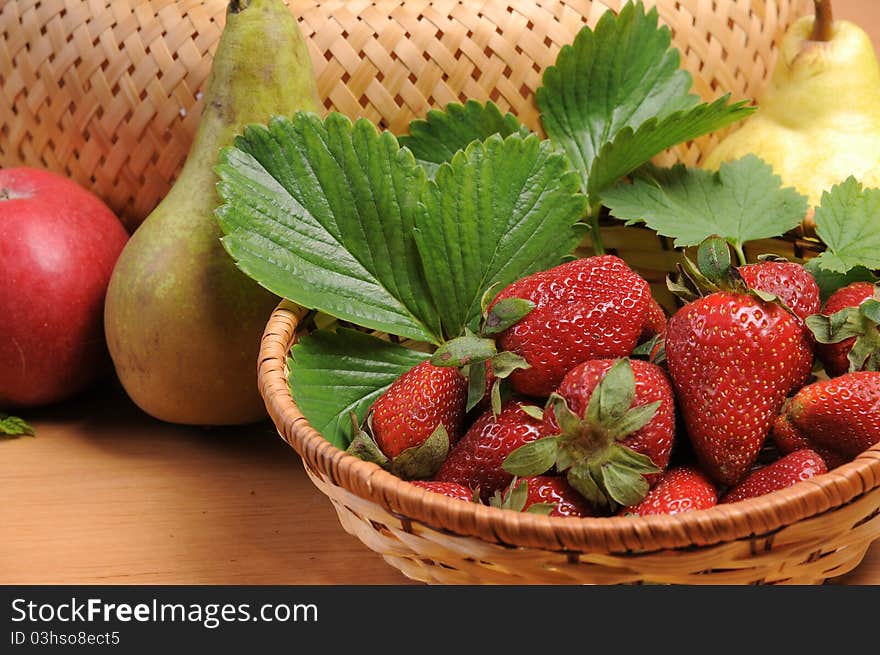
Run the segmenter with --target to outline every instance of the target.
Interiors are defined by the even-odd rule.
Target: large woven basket
[[[423,491],[330,445],[299,413],[287,386],[286,358],[302,318],[283,302],[270,318],[261,346],[258,383],[280,435],[301,455],[311,481],[331,500],[345,529],[413,579],[447,583],[734,583],[777,582],[816,583],[853,569],[880,532],[880,447],[870,450],[846,466],[783,491],[733,505],[669,517],[576,519],[542,517],[462,503]],[[37,165],[60,171],[98,192],[132,229],[167,192],[185,158],[200,114],[200,95],[223,24],[226,0],[20,0],[0,5],[0,166]],[[325,107],[369,119],[398,134],[430,108],[465,99],[492,100],[540,132],[533,94],[544,70],[584,23],[595,24],[602,12],[620,8],[621,0],[436,0],[290,0],[290,6],[306,35]],[[808,0],[648,0],[657,5],[699,93],[708,99],[729,91],[737,98],[754,97],[774,66],[776,43],[788,24],[811,8]],[[678,258],[669,243],[645,229],[617,227],[605,229],[604,243],[652,282],[660,282]],[[717,134],[668,152],[663,159],[696,163],[721,135]],[[752,248],[801,256],[810,245],[793,237]]]

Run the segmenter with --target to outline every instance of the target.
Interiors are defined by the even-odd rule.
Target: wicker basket
[[[283,302],[268,322],[259,359],[259,386],[280,434],[302,457],[310,479],[333,503],[344,528],[413,579],[447,583],[741,583],[774,582],[816,583],[853,569],[880,532],[880,447],[870,450],[846,466],[783,491],[733,505],[669,517],[574,519],[541,517],[463,503],[423,491],[330,445],[299,413],[287,387],[286,357],[301,318]],[[226,0],[20,0],[0,5],[0,166],[37,165],[60,171],[99,193],[132,229],[166,193],[185,158],[198,120],[200,94],[224,20]],[[532,128],[540,129],[532,95],[544,69],[584,23],[595,24],[602,12],[619,8],[621,0],[467,0],[290,0],[291,7],[307,37],[325,107],[369,119],[399,134],[428,108],[468,98],[493,100]],[[753,97],[775,65],[775,43],[787,26],[812,5],[806,0],[648,0],[657,4],[700,94],[709,99],[729,90],[737,98]],[[677,258],[669,243],[646,229],[607,227],[604,243],[651,281],[660,282]],[[664,158],[695,164],[720,135],[716,134],[668,152]],[[752,247],[801,257],[810,244],[793,238]]]

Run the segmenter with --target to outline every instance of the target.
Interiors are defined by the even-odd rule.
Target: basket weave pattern
[[[36,165],[63,173],[96,192],[133,229],[166,194],[188,153],[201,110],[200,93],[210,71],[211,57],[225,21],[226,0],[20,0],[0,4],[0,166]],[[492,100],[536,131],[541,129],[533,95],[544,71],[585,22],[594,25],[606,9],[619,9],[623,0],[434,0],[287,0],[306,37],[325,107],[355,117],[364,116],[395,133],[405,133],[409,122],[431,108],[467,99]],[[651,1],[671,30],[685,67],[694,75],[694,91],[709,100],[729,91],[737,99],[751,97],[775,64],[775,44],[785,27],[811,4],[806,0]],[[677,148],[670,156],[693,165],[717,135]]]

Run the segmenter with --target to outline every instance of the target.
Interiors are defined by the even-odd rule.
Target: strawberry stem
[[[742,243],[735,243],[733,247],[736,254],[740,266],[744,266],[747,265],[747,260],[744,251]]]
[[[593,248],[595,255],[605,255],[605,250],[602,241],[599,223],[599,218],[601,210],[601,203],[597,202],[589,205],[587,212],[587,217],[589,221],[591,232],[591,237]]]

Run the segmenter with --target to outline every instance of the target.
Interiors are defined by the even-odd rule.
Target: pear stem
[[[814,27],[811,36],[812,41],[828,42],[832,39],[833,15],[831,0],[814,0],[815,8],[815,16]]]

